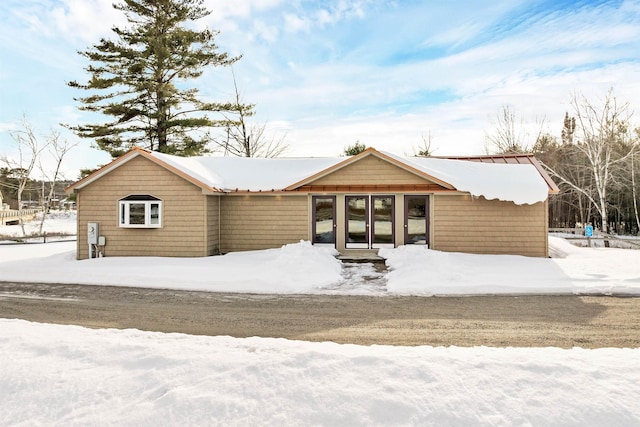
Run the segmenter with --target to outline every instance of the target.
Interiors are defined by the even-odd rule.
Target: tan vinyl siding
[[[432,247],[437,250],[488,254],[497,254],[502,253],[544,257],[548,255],[547,230],[547,204],[542,202],[532,205],[517,205],[513,203],[493,200],[489,201],[483,198],[473,198],[468,195],[458,195],[454,196],[432,196],[433,214],[431,224],[433,234]]]
[[[226,196],[221,199],[222,206],[221,215],[222,227],[221,250],[227,252],[264,249],[278,247],[288,243],[295,243],[309,238],[309,209],[307,196],[275,196],[246,195],[242,196]]]
[[[135,157],[78,192],[78,259],[88,258],[88,246],[86,238],[87,222],[99,222],[101,236],[106,236],[105,256],[175,256],[190,257],[207,255],[208,244],[204,229],[206,201],[201,189],[143,157]],[[154,229],[142,229],[122,228],[118,226],[118,200],[133,194],[150,194],[163,201],[162,228]]]
[[[375,185],[384,184],[388,185],[395,184],[424,184],[430,182],[414,174],[389,163],[389,162],[373,156],[368,156],[345,167],[318,179],[308,184],[319,185],[339,185],[350,184]]]

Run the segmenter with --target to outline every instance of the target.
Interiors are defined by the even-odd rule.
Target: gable
[[[366,155],[344,166],[305,183],[299,190],[305,190],[325,188],[347,189],[347,187],[359,187],[402,188],[434,191],[439,190],[447,190],[442,185],[404,169],[380,157],[373,155]]]
[[[152,163],[159,168],[153,170],[158,171],[163,168],[165,172],[190,183],[208,192],[216,192],[218,190],[209,186],[196,177],[158,159],[151,155],[150,151],[142,149],[138,147],[134,147],[131,151],[116,159],[89,175],[74,183],[64,190],[68,194],[77,191],[90,185],[102,179],[106,176],[134,161],[138,164],[140,157],[146,160],[148,169]],[[146,173],[145,169],[140,171],[130,173]],[[131,165],[124,170],[130,170]]]
[[[99,179],[89,183],[81,190],[96,191],[111,197],[122,197],[131,194],[175,194],[191,190],[197,190],[197,194],[201,192],[200,188],[165,168],[142,156],[137,156],[102,175]]]

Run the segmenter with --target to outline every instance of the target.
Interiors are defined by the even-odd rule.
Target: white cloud
[[[306,18],[299,17],[298,15],[291,13],[285,13],[284,15],[285,27],[286,31],[294,33],[299,32],[308,32],[311,28],[311,22]]]
[[[250,39],[255,37],[260,38],[264,40],[269,43],[274,43],[278,39],[279,31],[277,26],[270,25],[261,20],[255,20],[253,23],[252,30],[253,30],[250,34]]]
[[[216,21],[235,17],[248,18],[255,12],[261,12],[275,8],[285,2],[282,0],[235,0],[231,1],[227,0],[206,0],[203,6],[212,11],[212,18]]]
[[[9,132],[14,131],[18,129],[18,127],[17,123],[13,122],[7,122],[5,123],[0,123],[0,133]]]
[[[61,4],[53,8],[45,17],[47,23],[46,28],[50,28],[50,31],[58,37],[62,37],[66,39],[80,41],[84,43],[97,43],[101,37],[109,36],[112,25],[117,25],[121,26],[127,23],[122,12],[115,10],[112,6],[113,1],[109,0],[61,0]]]

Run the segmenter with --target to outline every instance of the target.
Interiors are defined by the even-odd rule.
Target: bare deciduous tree
[[[42,235],[43,227],[48,207],[50,207],[54,195],[56,183],[60,177],[62,163],[65,157],[69,152],[73,148],[79,144],[79,142],[71,143],[67,140],[62,138],[59,132],[55,131],[51,131],[50,135],[47,138],[47,144],[48,150],[54,162],[53,172],[47,172],[47,170],[40,161],[39,167],[43,177],[46,177],[50,184],[49,191],[46,197],[43,193],[43,213],[39,227],[39,234]]]
[[[17,196],[19,223],[23,236],[26,235],[23,218],[23,210],[22,195],[27,185],[30,176],[38,160],[39,155],[48,145],[48,143],[41,145],[30,122],[23,116],[18,130],[10,132],[12,138],[15,142],[17,147],[17,158],[11,158],[5,154],[0,157],[0,161],[13,171],[14,175],[18,181]]]
[[[636,188],[635,167],[635,152],[631,158],[631,166],[632,194],[634,213],[635,218],[637,227],[640,232],[640,216],[639,216],[637,199],[638,197]]]
[[[435,150],[432,148],[433,142],[433,138],[430,130],[427,134],[423,133],[422,136],[422,142],[417,148],[417,152],[414,148],[414,156],[421,157],[428,157],[432,156]]]
[[[44,139],[44,144],[40,141],[32,125],[24,115],[18,130],[11,132],[12,137],[16,144],[17,158],[6,155],[0,156],[0,162],[5,164],[17,181],[16,197],[17,195],[19,222],[23,237],[26,236],[23,217],[23,206],[22,195],[30,181],[30,177],[37,164],[43,177],[47,177],[50,185],[48,197],[44,193],[45,180],[42,181],[43,188],[42,201],[43,214],[40,223],[40,235],[42,231],[46,213],[46,207],[50,205],[60,173],[63,160],[70,150],[79,143],[69,143],[66,139],[62,139],[60,133],[53,130]],[[42,156],[46,149],[54,163],[53,172],[48,172],[43,165]]]
[[[247,120],[255,114],[254,104],[243,104],[241,95],[236,80],[235,75],[232,70],[235,94],[235,111],[237,118],[226,117],[227,123],[223,136],[212,139],[215,146],[226,155],[230,155],[242,157],[264,157],[268,158],[280,156],[289,148],[285,141],[285,135],[278,137],[265,135],[266,124],[250,124]]]
[[[485,151],[488,153],[497,153],[502,154],[530,152],[536,142],[543,133],[544,119],[539,122],[536,133],[532,138],[530,132],[528,132],[522,119],[518,120],[514,111],[510,105],[503,105],[492,122],[493,128],[491,133],[485,131]]]
[[[601,106],[595,106],[583,96],[573,95],[572,103],[576,116],[575,137],[577,141],[573,146],[578,154],[582,156],[586,161],[585,167],[592,185],[586,188],[571,177],[548,167],[549,172],[574,190],[583,194],[594,206],[601,218],[603,232],[609,233],[608,191],[614,178],[615,169],[625,162],[635,152],[637,145],[632,143],[629,122],[631,115],[628,102],[619,104],[611,89],[607,94]]]

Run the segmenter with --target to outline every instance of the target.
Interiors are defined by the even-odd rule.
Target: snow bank
[[[109,257],[78,261],[75,258],[75,242],[38,245],[0,247],[0,281],[55,283],[127,286],[232,292],[275,293],[305,293],[341,280],[341,263],[333,256],[335,251],[311,245],[308,241],[287,245],[278,249],[232,253],[222,256],[195,258],[133,257]],[[31,253],[34,249],[44,250],[53,249],[54,254],[40,258]]]
[[[460,253],[442,252],[428,249],[424,246],[403,246],[398,248],[381,250],[380,255],[386,258],[390,271],[387,275],[387,288],[391,293],[418,295],[461,295],[483,293],[488,294],[511,293],[572,293],[574,289],[571,279],[551,260],[543,258],[537,258],[509,255],[480,255]]]
[[[581,248],[574,246],[562,239],[549,237],[550,252],[556,255],[553,259],[506,255],[481,255],[435,251],[423,246],[405,246],[381,249],[379,254],[385,258],[390,271],[387,275],[387,289],[390,293],[423,295],[517,294],[640,294],[640,251],[609,248],[605,249]]]
[[[5,425],[288,425],[364,426],[381,425],[638,425],[640,421],[640,349],[565,350],[553,348],[456,348],[363,346],[300,342],[281,339],[208,337],[123,330],[93,330],[72,326],[38,324],[17,320],[0,320],[0,414]]]
[[[198,258],[129,257],[110,257],[79,261],[75,260],[75,242],[34,245],[0,245],[0,281],[85,284],[161,288],[226,292],[379,295],[399,294],[408,295],[541,294],[640,294],[640,251],[608,248],[579,248],[559,238],[549,237],[550,251],[553,255],[552,259],[505,255],[482,255],[442,252],[415,245],[381,249],[379,254],[386,258],[389,271],[385,274],[378,273],[369,265],[343,265],[334,257],[335,251],[302,242],[264,251],[238,252],[222,256]]]
[[[75,259],[75,242],[20,245],[0,245],[0,281],[85,284],[163,288],[227,292],[375,295],[403,294],[408,295],[456,295],[517,293],[542,294],[640,294],[640,251],[609,248],[579,248],[558,237],[549,237],[551,259],[503,255],[477,255],[434,251],[418,245],[381,249],[380,254],[386,258],[389,272],[384,274],[374,270],[372,265],[341,264],[335,257],[336,251],[302,242],[264,251],[238,252],[221,256],[200,258],[110,257],[79,261]],[[64,213],[46,220],[45,224],[53,232],[75,227],[75,213]],[[19,226],[5,226],[4,230],[17,230]]]

